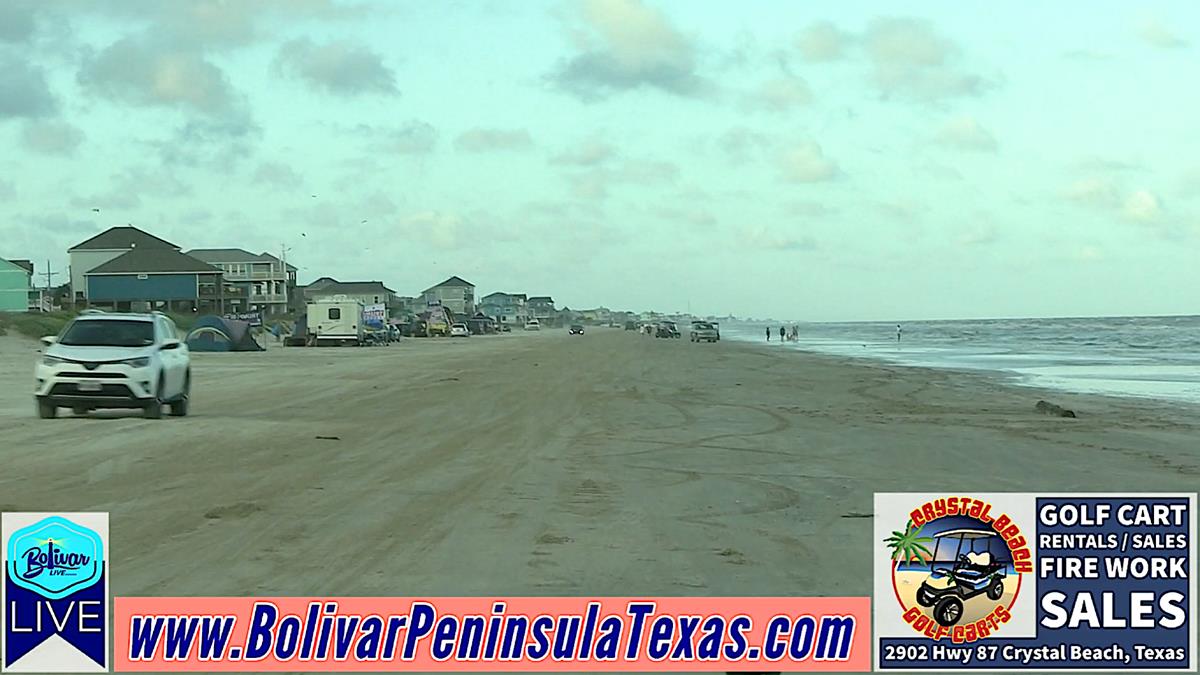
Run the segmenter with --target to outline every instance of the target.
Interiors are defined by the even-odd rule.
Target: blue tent
[[[207,352],[240,351],[263,351],[262,347],[255,340],[250,331],[250,323],[228,319],[211,315],[202,317],[197,321],[194,327],[187,335],[186,342],[190,351]]]

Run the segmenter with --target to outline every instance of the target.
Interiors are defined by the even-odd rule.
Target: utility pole
[[[56,276],[60,273],[52,270],[50,260],[46,259],[45,284],[45,289],[40,299],[40,304],[43,311],[51,311],[53,308],[52,277]],[[49,300],[47,303],[47,297]]]
[[[56,276],[60,273],[52,270],[49,259],[47,259],[46,264],[46,269],[45,273],[46,281],[46,290],[50,289],[52,281],[51,280],[53,276]]]

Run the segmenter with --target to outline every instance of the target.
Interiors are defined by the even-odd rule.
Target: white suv
[[[98,408],[141,408],[147,418],[161,418],[163,404],[168,405],[172,416],[187,415],[190,389],[190,357],[186,344],[180,340],[176,327],[170,318],[160,313],[140,314],[88,311],[72,320],[57,337],[41,338],[45,348],[36,369],[36,399],[39,418],[54,418],[59,407],[70,407],[78,416]]]

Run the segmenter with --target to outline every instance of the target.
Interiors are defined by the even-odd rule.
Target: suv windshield
[[[90,319],[74,321],[66,330],[58,342],[63,345],[72,346],[139,347],[148,346],[154,344],[154,325],[151,321],[127,319]]]

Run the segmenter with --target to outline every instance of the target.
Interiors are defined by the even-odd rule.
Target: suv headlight
[[[129,359],[121,361],[120,364],[135,368],[144,368],[149,366],[150,361],[149,357],[140,357],[138,358]]]
[[[47,355],[42,356],[42,364],[48,366],[53,366],[61,364],[66,363],[66,360],[53,356]]]

